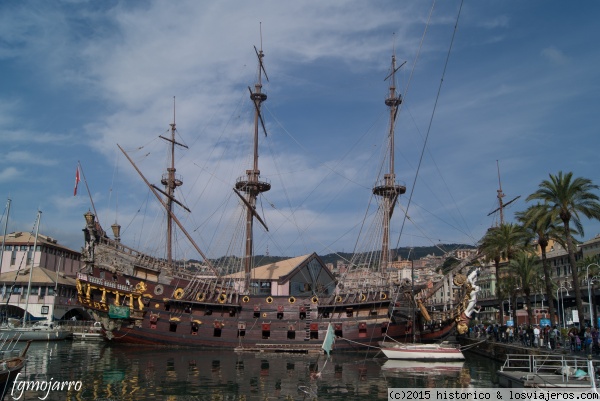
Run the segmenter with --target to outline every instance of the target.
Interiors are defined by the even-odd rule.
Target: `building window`
[[[260,294],[270,295],[271,293],[271,283],[270,281],[268,282],[260,282]]]

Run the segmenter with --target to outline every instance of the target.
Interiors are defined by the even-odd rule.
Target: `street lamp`
[[[559,292],[560,290],[561,300],[562,318],[563,328],[566,328],[565,321],[564,303],[564,299],[562,294],[562,290],[564,290],[567,292],[567,296],[569,296],[569,293],[567,288],[566,287],[564,282],[560,284],[559,288],[557,288],[557,301],[559,298]]]
[[[535,296],[533,311],[535,314],[534,316],[536,325],[539,324],[539,318],[537,302],[537,289],[535,289],[534,298]],[[542,301],[543,303],[543,300]]]
[[[600,268],[600,266],[596,263],[592,263],[586,266],[586,277],[588,289],[588,296],[590,312],[590,325],[593,329],[594,326],[592,308],[592,300],[591,295],[590,284],[592,280],[589,277],[589,267],[594,265]]]
[[[508,302],[508,308],[509,316],[509,320],[512,320],[512,313],[510,301],[510,297],[508,300],[504,300],[502,303],[502,307],[503,309],[504,302]],[[504,323],[506,322],[502,321],[502,325],[506,324]]]

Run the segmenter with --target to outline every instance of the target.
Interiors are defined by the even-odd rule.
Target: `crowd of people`
[[[600,355],[600,332],[597,327],[592,328],[588,327],[580,331],[578,327],[571,327],[570,329],[561,331],[556,325],[552,326],[528,325],[523,324],[516,327],[504,325],[492,324],[487,325],[480,324],[470,327],[467,335],[470,337],[480,338],[484,337],[489,340],[506,343],[519,343],[527,347],[534,347],[539,348],[543,347],[554,350],[559,348],[568,349],[572,352],[582,352],[588,354]]]

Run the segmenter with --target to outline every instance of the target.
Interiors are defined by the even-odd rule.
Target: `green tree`
[[[531,292],[534,289],[541,272],[541,268],[538,256],[524,251],[517,254],[514,259],[510,260],[509,265],[509,271],[515,278],[519,286],[519,291],[523,293],[525,298],[525,302],[527,306],[528,318],[528,324],[532,324]]]
[[[547,258],[547,248],[551,239],[552,240],[563,243],[562,232],[557,229],[559,221],[552,219],[552,215],[549,211],[549,205],[539,203],[529,207],[523,212],[516,212],[517,220],[522,224],[524,228],[536,242],[540,249],[546,300],[548,300],[548,310],[551,318],[551,322],[555,325],[554,319],[556,315],[554,301],[550,268],[550,264]]]
[[[501,311],[500,318],[500,324],[504,324],[504,304],[505,300],[509,300],[509,313],[512,309],[513,320],[516,321],[517,300],[518,288],[519,284],[517,278],[513,275],[504,275],[498,279],[496,288],[497,290],[497,295],[499,303],[499,310]]]
[[[505,298],[501,292],[502,276],[500,269],[500,265],[503,260],[509,261],[525,246],[525,232],[521,226],[511,223],[504,223],[497,227],[490,228],[482,238],[479,243],[479,252],[483,255],[485,260],[489,261],[493,261],[495,268],[495,274],[498,285],[496,287],[497,291],[496,296],[499,302],[499,309],[503,311],[502,300]],[[505,287],[509,284],[505,283]]]
[[[561,219],[563,226],[563,233],[567,247],[572,274],[574,292],[579,316],[583,317],[583,304],[581,298],[581,293],[578,268],[575,258],[575,251],[574,240],[571,232],[572,228],[582,237],[584,233],[580,218],[580,214],[590,219],[600,220],[600,208],[599,197],[593,191],[599,189],[598,185],[593,184],[591,180],[580,177],[574,178],[572,172],[564,174],[560,170],[557,175],[550,174],[549,179],[541,182],[537,191],[527,197],[527,201],[535,200],[540,201],[549,206],[547,212],[551,220]]]

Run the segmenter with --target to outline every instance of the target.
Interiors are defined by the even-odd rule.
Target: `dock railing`
[[[525,380],[532,380],[537,377],[554,381],[559,377],[562,377],[562,382],[565,383],[579,381],[580,377],[576,376],[577,371],[581,370],[588,371],[588,362],[583,359],[575,357],[562,355],[526,355],[508,354],[504,364],[501,368],[501,371],[510,372],[527,372],[525,375]]]

